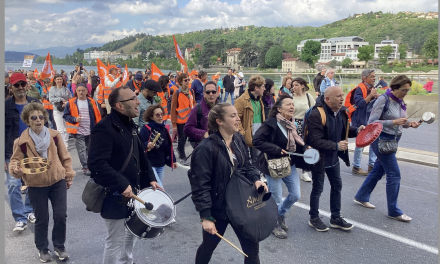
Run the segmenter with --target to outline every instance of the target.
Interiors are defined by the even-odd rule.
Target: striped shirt
[[[90,125],[90,118],[88,100],[77,100],[78,106],[79,116],[81,116],[81,121],[80,119],[78,131],[77,133],[82,135],[87,136],[91,134]]]

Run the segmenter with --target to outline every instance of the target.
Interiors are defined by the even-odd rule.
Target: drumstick
[[[220,235],[219,233],[215,233],[215,235],[216,235],[222,239],[233,247],[238,251],[244,255],[246,257],[248,257],[248,255],[247,255],[241,250],[225,238]]]
[[[154,145],[159,138],[161,134],[159,133],[158,133],[152,142]],[[148,149],[149,152],[151,149]]]
[[[345,140],[347,141],[348,140],[348,136],[349,130],[350,121],[348,118],[347,123],[346,135]],[[344,152],[345,154],[345,149]]]
[[[412,117],[415,113],[416,113],[421,109],[419,109],[417,110],[409,116],[407,117],[408,119]]]
[[[149,203],[148,203],[144,201],[140,198],[133,194],[133,196],[131,196],[145,206],[146,209],[151,211],[153,208],[153,204]]]

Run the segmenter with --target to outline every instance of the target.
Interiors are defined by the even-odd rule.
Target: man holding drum
[[[113,90],[109,96],[109,103],[112,109],[109,116],[94,126],[91,136],[90,150],[88,158],[88,166],[96,183],[110,189],[102,207],[101,215],[104,219],[107,229],[103,260],[103,264],[132,263],[132,252],[136,238],[125,227],[125,220],[131,213],[127,205],[130,198],[141,190],[150,186],[154,189],[158,188],[162,189],[157,182],[150,163],[144,152],[144,147],[138,138],[137,129],[132,118],[139,116],[139,100],[135,93],[127,85]]]

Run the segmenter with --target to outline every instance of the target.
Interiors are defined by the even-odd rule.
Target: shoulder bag
[[[275,179],[280,179],[289,176],[291,173],[290,156],[283,157],[275,159],[268,159],[266,153],[264,153],[264,155],[267,161],[268,165],[268,169],[271,177]]]
[[[398,146],[397,139],[397,135],[393,138],[395,139],[388,140],[380,139],[380,137],[379,136],[378,149],[380,153],[385,155],[388,154],[392,154],[397,152]],[[381,115],[380,120],[382,120],[384,113],[388,111],[389,105],[389,100],[388,96],[384,95],[386,100],[385,105],[383,109],[383,111]],[[399,126],[397,126],[396,133],[396,135],[399,127]]]

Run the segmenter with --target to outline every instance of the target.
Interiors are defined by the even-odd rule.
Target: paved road
[[[260,244],[260,256],[262,264],[283,263],[348,263],[438,263],[438,169],[399,161],[402,174],[402,182],[399,199],[400,208],[414,220],[410,223],[403,223],[387,218],[385,187],[385,180],[379,182],[370,200],[377,207],[373,210],[364,208],[352,202],[354,195],[365,177],[350,175],[351,168],[341,166],[343,182],[342,201],[342,213],[344,217],[356,221],[356,225],[350,233],[333,229],[325,233],[318,232],[307,225],[309,197],[312,185],[301,181],[301,189],[302,197],[287,215],[287,223],[290,227],[288,239],[282,240],[276,238],[272,235]],[[194,263],[195,252],[202,239],[199,217],[190,198],[178,205],[177,224],[167,228],[163,236],[147,241],[140,241],[135,245],[134,255],[136,263],[164,263],[175,264]],[[101,263],[106,229],[100,216],[86,211],[81,199],[81,194],[88,178],[81,173],[76,151],[69,149],[74,160],[73,165],[78,174],[71,189],[68,193],[68,226],[66,247],[71,257],[70,263]],[[12,230],[15,224],[7,203],[5,213],[6,241],[5,250],[6,264],[39,263],[37,251],[33,242],[33,223],[21,235],[13,234]],[[173,171],[167,167],[164,183],[167,192],[176,200],[188,193],[190,189],[185,168],[179,168]],[[211,263],[244,263],[241,255],[222,241],[214,254]],[[325,223],[329,223],[329,185],[327,181],[321,200],[321,213]],[[239,243],[230,227],[224,236],[234,243]],[[364,155],[362,167],[366,168],[367,157]],[[284,187],[284,196],[288,192]]]

